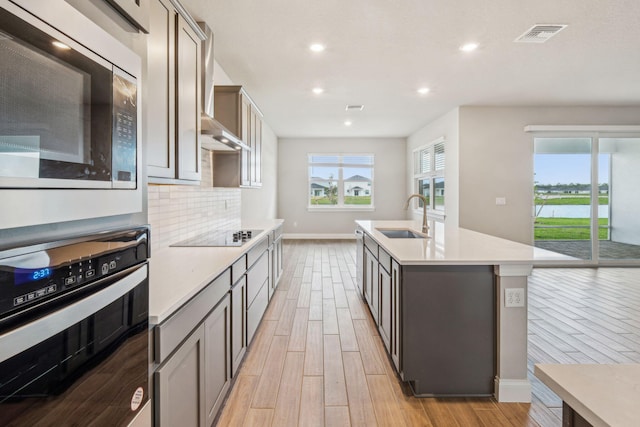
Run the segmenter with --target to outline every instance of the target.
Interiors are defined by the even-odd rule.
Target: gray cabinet
[[[246,281],[247,315],[246,319],[247,323],[247,345],[251,342],[257,328],[267,307],[269,300],[269,264],[268,247],[265,247],[253,265],[249,267],[246,276]]]
[[[401,328],[402,326],[400,312],[401,314],[401,269],[399,264],[394,260],[392,260],[391,275],[391,289],[390,293],[391,297],[390,304],[391,302],[391,312],[390,316],[391,324],[391,331],[389,352],[397,372],[402,372],[401,357]]]
[[[270,265],[269,286],[269,298],[270,300],[278,284],[283,271],[282,254],[283,256],[282,239],[281,235],[282,233],[282,226],[273,231],[272,243],[269,248]]]
[[[387,351],[389,352],[390,348],[392,333],[392,297],[391,276],[389,272],[384,268],[382,264],[379,264],[379,285],[380,293],[379,318],[378,322],[380,335]]]
[[[215,95],[214,114],[217,120],[242,140],[249,148],[236,152],[214,151],[213,156],[214,167],[213,183],[214,187],[233,187],[237,186],[251,188],[257,188],[262,186],[262,155],[262,115],[258,108],[241,86],[215,86],[214,91]]]
[[[204,343],[204,325],[200,325],[175,352],[167,362],[155,372],[155,426],[181,426],[185,427],[198,426],[205,426],[203,399],[205,386],[204,381],[203,365],[205,344]]]
[[[231,311],[232,315],[231,324],[232,329],[231,346],[231,353],[232,375],[234,377],[241,363],[246,351],[247,342],[246,335],[246,312],[247,308],[246,297],[246,278],[243,273],[241,278],[235,283],[231,289]]]
[[[205,345],[204,358],[204,375],[206,422],[205,427],[211,426],[224,400],[231,378],[231,332],[230,328],[231,320],[230,298],[227,294],[206,318],[204,322],[204,341]]]
[[[364,255],[364,296],[376,324],[378,323],[379,288],[379,273],[378,260],[367,246],[365,246]]]
[[[200,74],[201,63],[200,44],[204,35],[183,8],[177,9],[173,7],[174,1],[162,0],[152,0],[150,4],[150,30],[147,37],[148,43],[147,67],[148,87],[145,103],[148,107],[147,122],[147,156],[149,183],[173,183],[198,184],[201,178],[200,149],[200,93],[201,89]]]

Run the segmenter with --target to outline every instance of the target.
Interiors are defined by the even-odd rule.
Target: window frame
[[[446,157],[446,138],[442,136],[426,144],[420,146],[412,151],[413,167],[413,193],[421,194],[419,181],[428,180],[429,184],[429,203],[427,206],[427,211],[428,215],[445,217],[446,208],[446,199],[441,209],[437,207],[436,200],[436,180],[441,180],[445,183]],[[422,213],[421,200],[416,198],[413,204],[414,213]],[[425,170],[422,169],[423,164],[422,160],[427,156],[429,164]],[[442,160],[439,162],[441,154]]]
[[[374,200],[375,186],[374,182],[375,168],[375,154],[371,153],[356,153],[352,152],[346,153],[315,153],[307,153],[307,173],[308,177],[307,190],[307,210],[312,211],[330,211],[334,212],[341,211],[375,211]],[[370,189],[371,203],[368,205],[354,205],[344,204],[344,195],[345,179],[343,171],[344,167],[349,168],[371,168],[371,191]],[[311,184],[315,182],[326,182],[326,179],[313,179],[311,172],[313,166],[318,167],[335,167],[338,171],[338,177],[333,179],[336,181],[338,197],[337,205],[319,205],[311,204]],[[356,157],[358,156],[371,158],[371,164],[364,164],[346,163],[343,161],[345,157]],[[312,162],[312,158],[316,156],[329,157],[334,156],[338,158],[337,163],[329,162]]]

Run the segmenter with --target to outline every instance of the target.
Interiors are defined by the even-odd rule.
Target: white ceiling
[[[640,0],[399,0],[181,0],[197,20],[206,20],[215,32],[215,58],[235,83],[243,85],[265,115],[265,119],[279,137],[405,137],[458,105],[577,105],[640,105]],[[567,28],[543,44],[513,43],[514,39],[536,24],[568,24]],[[467,54],[457,50],[460,45],[470,41],[481,44],[477,51]],[[325,52],[315,55],[308,47],[316,41],[327,45]],[[346,113],[346,104],[365,104],[364,111]],[[415,91],[422,86],[431,87],[431,93],[422,97]],[[319,96],[310,92],[314,86],[322,86],[326,92]],[[345,119],[353,120],[351,128],[344,125]]]

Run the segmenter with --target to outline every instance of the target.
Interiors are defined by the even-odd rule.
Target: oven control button
[[[76,283],[76,278],[75,276],[71,276],[66,278],[65,279],[65,285],[70,286],[68,285],[72,285]]]
[[[47,292],[46,293],[46,288],[43,288],[36,291],[36,296],[39,297],[45,296]]]
[[[101,270],[102,274],[107,274],[109,271],[109,264],[105,263],[101,266]]]
[[[109,263],[109,269],[115,269],[117,265],[116,266],[116,261],[114,260]]]
[[[32,300],[36,298],[36,296],[35,292],[32,292],[26,295],[28,301]]]
[[[95,270],[93,269],[89,269],[91,270],[86,271],[85,276],[86,278],[90,278],[94,276],[95,274]]]
[[[54,284],[47,286],[47,293],[52,293],[56,291],[56,285]]]
[[[12,305],[16,306],[22,304],[26,301],[25,296],[22,296],[14,298],[14,304]]]

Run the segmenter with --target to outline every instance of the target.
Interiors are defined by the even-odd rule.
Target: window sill
[[[308,206],[306,211],[313,212],[371,212],[375,211],[375,206],[356,206],[352,207],[342,206]]]

